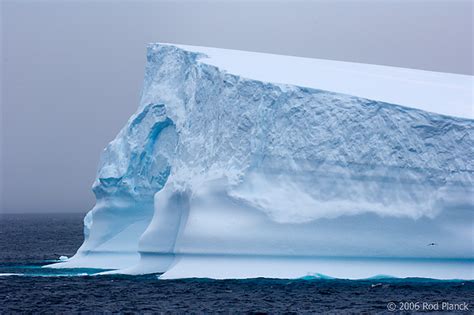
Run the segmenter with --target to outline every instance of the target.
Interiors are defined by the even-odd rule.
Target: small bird
[[[437,246],[438,244],[433,242],[428,244],[426,245],[428,246]]]

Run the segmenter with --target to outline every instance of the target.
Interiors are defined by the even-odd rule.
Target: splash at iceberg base
[[[381,275],[446,279],[474,279],[473,222],[474,121],[472,117],[471,77],[414,70],[234,51],[220,49],[162,44],[151,44],[148,48],[146,73],[140,107],[103,153],[94,187],[98,203],[85,217],[85,241],[73,258],[48,267],[61,268],[81,267],[111,269],[108,273],[142,274],[162,273],[161,278],[203,277],[212,278],[250,278],[255,277],[296,278],[310,275],[357,279]]]

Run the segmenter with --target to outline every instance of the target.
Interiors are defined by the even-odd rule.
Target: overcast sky
[[[405,1],[401,0],[345,1],[182,1],[3,1],[1,5],[1,51],[2,63],[1,100],[0,193],[0,212],[85,212],[94,205],[94,197],[90,190],[102,149],[117,133],[138,105],[144,69],[146,43],[157,41],[228,48],[405,67],[466,74],[473,74],[472,54],[473,50],[472,1]]]

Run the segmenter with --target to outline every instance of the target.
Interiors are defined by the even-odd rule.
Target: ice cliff
[[[251,68],[255,75],[247,74],[213,63],[212,56],[226,56],[227,51],[152,43],[148,48],[144,85],[139,108],[118,135],[104,150],[93,187],[98,202],[84,219],[85,241],[73,258],[54,267],[90,267],[113,269],[123,273],[164,273],[161,277],[298,277],[317,272],[338,277],[359,278],[382,275],[473,279],[474,149],[474,121],[472,117],[472,77],[404,70],[339,63],[323,62],[313,72],[318,79],[308,87],[297,86],[280,72],[281,79],[264,80],[270,69],[254,64]],[[422,110],[445,100],[457,101],[446,106],[467,117],[458,117]],[[239,62],[248,67],[250,54],[241,52]],[[437,81],[427,89],[426,75],[432,75]],[[364,80],[364,69],[373,74],[371,82]],[[311,67],[299,76],[312,76]],[[425,80],[417,80],[416,75],[425,76]]]

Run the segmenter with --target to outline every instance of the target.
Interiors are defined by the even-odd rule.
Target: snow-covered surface
[[[98,201],[85,218],[85,241],[74,257],[53,267],[88,267],[110,269],[126,274],[163,273],[162,278],[203,276],[212,278],[269,276],[274,277],[299,277],[319,273],[334,277],[361,278],[378,275],[473,279],[474,141],[474,120],[437,114],[409,107],[399,96],[420,83],[416,80],[404,82],[408,90],[395,83],[392,72],[381,86],[363,86],[361,77],[368,77],[385,67],[349,65],[360,69],[355,75],[324,62],[326,69],[317,75],[312,88],[289,85],[298,81],[297,71],[286,77],[285,84],[267,83],[265,66],[255,67],[241,58],[236,64],[234,53],[251,57],[251,53],[217,51],[151,43],[148,49],[144,85],[139,108],[103,153],[93,189]],[[365,98],[358,94],[365,89],[373,95],[398,96],[398,105]],[[343,94],[338,82],[356,81],[357,90],[354,95]],[[440,100],[425,93],[421,105],[433,110],[433,102]],[[314,67],[303,67],[300,58],[300,78],[310,77]],[[460,96],[448,89],[445,99],[456,103]],[[416,78],[421,71],[401,70]],[[222,58],[235,61],[226,63]]]
[[[261,81],[288,84],[342,93],[379,101],[411,107],[446,115],[470,118],[474,118],[474,76],[376,65],[346,62],[290,56],[206,47],[182,45],[175,45],[186,50],[203,53],[208,57],[200,59],[201,62],[215,66],[230,73],[244,77]]]

